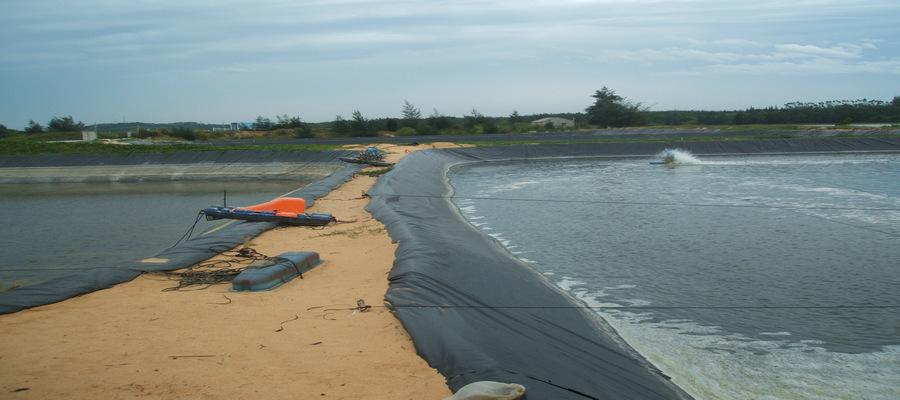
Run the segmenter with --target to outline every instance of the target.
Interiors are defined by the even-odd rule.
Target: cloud
[[[857,43],[845,43],[829,46],[795,43],[785,43],[767,44],[738,40],[719,39],[712,41],[691,41],[692,47],[666,47],[657,49],[613,50],[604,51],[592,59],[618,63],[631,62],[646,66],[655,66],[659,69],[678,65],[666,74],[697,75],[710,72],[732,74],[794,74],[798,73],[833,74],[873,73],[900,74],[897,64],[899,57],[873,58],[866,53],[879,50],[874,41],[868,40]],[[735,47],[734,51],[720,51],[723,44]]]
[[[124,108],[108,92],[155,93],[162,83],[170,93],[190,87],[193,97],[216,92],[224,78],[233,86],[261,88],[245,101],[271,101],[278,85],[320,88],[320,97],[345,95],[356,99],[363,88],[401,99],[411,93],[435,97],[434,105],[442,109],[471,108],[471,97],[496,96],[495,104],[529,82],[541,82],[547,93],[507,97],[521,109],[539,110],[552,98],[560,98],[555,86],[576,93],[584,85],[657,85],[653,80],[671,80],[672,73],[695,87],[705,86],[704,79],[756,74],[787,75],[803,73],[826,84],[834,73],[860,78],[873,74],[897,74],[900,3],[895,0],[757,0],[494,0],[425,1],[407,0],[131,0],[2,0],[0,15],[0,73],[29,95],[29,104],[8,94],[0,100],[0,112],[39,116],[22,110],[43,108],[47,97],[66,103],[47,82],[69,85],[73,91],[98,94],[93,110]],[[189,106],[167,98],[160,101],[170,114],[183,112]],[[284,95],[283,102],[298,102],[309,90]],[[70,102],[59,112],[74,113],[86,103]],[[457,93],[460,104],[444,104],[447,92]],[[316,100],[301,100],[316,104],[338,104],[344,100]],[[377,109],[384,99],[358,107]],[[116,86],[96,83],[115,80]],[[896,87],[895,81],[880,85]]]
[[[747,63],[729,64],[716,64],[708,66],[707,70],[714,72],[733,74],[771,75],[822,74],[869,74],[874,73],[881,74],[900,75],[900,57],[883,60],[852,62],[830,59],[818,58],[793,62],[788,61],[780,62]]]
[[[862,50],[867,47],[855,45],[826,47],[821,47],[813,45],[791,44],[779,44],[774,46],[776,53],[783,54],[788,57],[805,58],[805,57],[828,58],[851,59],[862,57]],[[873,45],[867,48],[875,48]]]

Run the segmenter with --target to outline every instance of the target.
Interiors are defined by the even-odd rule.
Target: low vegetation
[[[592,94],[593,101],[581,112],[522,115],[515,110],[506,117],[486,116],[475,108],[462,117],[446,115],[435,109],[426,116],[414,103],[405,100],[401,106],[399,117],[368,118],[359,110],[353,110],[347,120],[339,114],[332,121],[316,123],[304,122],[299,116],[281,115],[272,119],[261,115],[252,122],[223,125],[182,122],[167,124],[137,123],[117,123],[88,126],[70,116],[53,117],[45,126],[31,119],[21,131],[0,125],[0,154],[153,152],[176,151],[216,151],[222,148],[208,145],[191,146],[192,142],[231,142],[251,138],[256,144],[265,139],[281,140],[353,137],[439,135],[488,135],[502,133],[514,133],[588,130],[607,128],[628,129],[634,127],[650,127],[668,129],[687,128],[712,132],[738,130],[759,139],[767,134],[778,136],[774,131],[810,129],[809,124],[832,125],[832,129],[852,129],[852,123],[895,123],[900,121],[900,95],[890,101],[874,100],[839,100],[816,103],[793,102],[780,107],[753,108],[730,111],[649,111],[640,103],[629,100],[606,86]],[[96,131],[99,139],[139,141],[153,146],[110,146],[87,143],[54,143],[81,140],[83,130]],[[318,145],[274,146],[283,151],[318,150],[335,147]],[[498,142],[478,141],[479,145]],[[699,136],[696,140],[710,140]],[[900,127],[894,125],[888,132]],[[233,150],[241,147],[229,146]],[[643,141],[655,139],[634,139]]]
[[[360,175],[372,177],[377,177],[385,174],[389,172],[394,168],[392,167],[385,167],[387,168],[363,170],[358,172],[357,171],[357,175]]]

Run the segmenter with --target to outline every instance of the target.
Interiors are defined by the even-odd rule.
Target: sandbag
[[[510,400],[517,399],[524,395],[525,391],[525,387],[519,384],[511,383],[505,383],[490,381],[477,381],[469,384],[463,387],[452,396],[444,400]]]

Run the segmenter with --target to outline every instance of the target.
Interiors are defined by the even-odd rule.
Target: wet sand
[[[344,222],[321,230],[303,227],[274,228],[246,244],[263,254],[276,255],[285,251],[309,250],[319,252],[324,264],[274,290],[265,292],[230,292],[230,285],[218,285],[195,291],[161,291],[176,284],[160,275],[146,275],[127,283],[51,305],[0,316],[0,398],[213,398],[311,398],[440,399],[450,394],[442,377],[417,355],[410,339],[397,319],[382,306],[363,312],[351,310],[360,298],[373,307],[382,305],[395,248],[382,225],[364,210],[369,199],[359,198],[377,179],[359,175],[320,200],[310,211],[331,213]],[[390,162],[425,146],[405,147],[386,145]]]

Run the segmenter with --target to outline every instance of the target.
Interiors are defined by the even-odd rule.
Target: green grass
[[[900,134],[887,131],[878,133],[864,134],[863,135],[859,134],[847,133],[840,133],[829,136],[835,138],[858,138],[862,137],[875,138],[893,138],[900,137]]]
[[[15,134],[0,138],[0,155],[75,154],[108,154],[159,153],[257,150],[287,152],[323,151],[341,149],[343,145],[333,144],[274,144],[252,145],[204,145],[187,142],[146,145],[124,145],[80,142],[66,143],[50,143],[45,140],[57,140],[74,135],[80,137],[80,133],[46,133],[39,136],[19,134]],[[545,139],[535,140],[521,139],[478,141],[470,141],[462,140],[457,142],[481,147],[532,144],[554,144],[668,142],[738,141],[776,139],[793,139],[800,140],[809,139],[802,134],[811,131],[794,125],[766,125],[710,126],[699,125],[690,127],[682,126],[667,127],[663,126],[628,128],[636,133],[646,129],[671,129],[675,131],[691,129],[703,129],[711,132],[683,138],[659,137],[629,138],[599,138],[570,140],[564,139]],[[873,137],[877,138],[900,137],[895,128],[875,129],[865,128],[866,134],[840,133],[829,136],[837,138],[854,137]],[[745,134],[724,137],[716,134],[716,131],[729,131],[744,132]],[[365,176],[376,176],[386,173],[390,169],[361,172]]]
[[[791,124],[757,124],[735,125],[714,125],[692,124],[684,124],[680,125],[652,125],[635,127],[619,128],[615,129],[635,130],[652,129],[690,130],[709,130],[732,131],[777,131],[790,130],[794,131],[812,129],[812,127],[806,127],[801,125]]]
[[[680,138],[663,137],[657,138],[601,138],[578,140],[551,139],[545,140],[507,140],[485,141],[458,141],[459,144],[469,144],[478,147],[487,147],[517,145],[560,144],[618,143],[656,143],[734,141],[765,140],[788,139],[799,140],[822,139],[818,137],[808,137],[783,134],[758,134],[760,135],[736,136],[696,136]],[[860,135],[856,134],[842,134],[827,136],[833,138],[864,138],[869,137],[873,138],[900,137],[900,134],[884,133]]]
[[[357,172],[358,175],[362,175],[372,177],[376,177],[380,176],[389,172],[394,168],[392,167],[388,167],[384,168]]]

